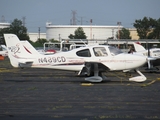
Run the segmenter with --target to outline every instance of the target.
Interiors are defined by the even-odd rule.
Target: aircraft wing
[[[92,76],[95,70],[97,70],[97,69],[101,72],[105,71],[109,71],[109,68],[100,62],[87,62],[89,61],[85,62],[85,66],[83,68],[78,74],[79,75],[81,75],[85,73],[86,74],[88,75],[86,76]],[[96,64],[98,68],[95,67]]]

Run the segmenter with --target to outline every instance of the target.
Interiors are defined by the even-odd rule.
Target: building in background
[[[38,38],[50,40],[51,39],[59,40],[64,39],[70,39],[67,37],[71,34],[74,34],[74,32],[78,27],[82,27],[85,33],[86,33],[87,39],[98,40],[105,40],[109,38],[117,39],[116,36],[117,32],[124,26],[108,26],[90,25],[52,25],[52,24],[47,22],[46,25],[46,33],[28,33],[30,40],[34,42],[38,40]],[[138,31],[134,28],[130,28],[129,31],[130,31],[130,35],[132,40],[138,40],[139,38],[137,32]],[[6,28],[10,26],[10,23],[2,22],[0,22],[0,29],[2,28]]]
[[[0,29],[1,29],[5,28],[10,27],[10,23],[2,22],[0,22]]]
[[[91,25],[53,25],[50,23],[46,23],[46,39],[48,40],[53,39],[57,40],[66,39],[70,39],[67,37],[71,34],[75,35],[74,34],[75,30],[79,27],[82,27],[85,34],[86,34],[88,40],[89,39],[93,39],[91,40],[98,39],[107,39],[112,37],[113,39],[117,39],[116,36],[117,32],[123,27],[121,26],[107,26]]]
[[[36,42],[39,38],[42,39],[46,39],[46,33],[28,33],[29,36],[31,41]]]
[[[129,28],[130,34],[132,40],[138,40],[139,38],[137,31],[137,29],[135,28]]]
[[[30,40],[34,42],[38,40],[38,38],[41,38],[46,39],[46,33],[28,33],[28,34],[30,38]],[[5,28],[10,27],[11,24],[9,23],[4,22],[0,22],[0,29],[1,29]]]

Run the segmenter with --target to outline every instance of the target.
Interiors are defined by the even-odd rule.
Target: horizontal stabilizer
[[[19,59],[18,62],[23,64],[32,63],[34,62],[34,59]]]

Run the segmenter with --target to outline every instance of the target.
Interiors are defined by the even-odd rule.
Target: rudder
[[[12,66],[16,67],[20,67],[19,66],[20,61],[24,61],[26,59],[34,58],[34,54],[29,50],[31,49],[29,49],[23,45],[21,41],[19,39],[15,34],[4,34],[4,36],[8,52],[8,54],[10,61],[12,65]]]

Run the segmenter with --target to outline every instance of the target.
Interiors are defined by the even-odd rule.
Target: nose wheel
[[[141,76],[137,76],[135,77],[129,78],[129,81],[142,82],[146,81],[147,78],[137,69],[135,71]]]

